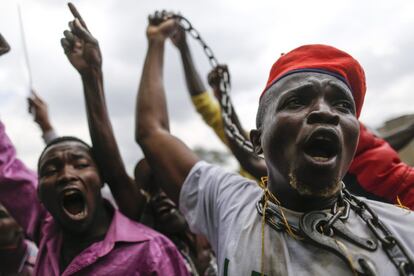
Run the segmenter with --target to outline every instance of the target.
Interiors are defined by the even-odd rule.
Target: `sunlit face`
[[[340,188],[340,181],[345,174],[352,160],[357,145],[359,133],[359,124],[355,115],[355,106],[352,94],[348,87],[340,80],[330,75],[318,73],[302,73],[293,74],[282,79],[273,85],[267,93],[278,93],[274,100],[267,110],[261,132],[261,138],[264,155],[270,173],[281,175],[300,195],[309,196],[328,197],[334,195]]]
[[[96,165],[88,148],[84,145],[75,141],[65,141],[54,145],[47,149],[39,162],[39,197],[46,208],[61,225],[64,228],[73,232],[82,233],[90,227],[94,217],[95,217],[98,203],[101,198],[100,190],[102,186],[102,182]]]

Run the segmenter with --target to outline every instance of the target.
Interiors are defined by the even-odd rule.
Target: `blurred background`
[[[350,53],[362,64],[366,73],[368,90],[361,118],[371,128],[386,132],[412,122],[414,110],[414,55],[411,50],[414,43],[414,2],[401,0],[391,1],[376,0],[358,1],[291,1],[263,0],[254,2],[230,0],[191,1],[177,0],[173,1],[99,0],[73,0],[92,33],[99,41],[103,57],[103,68],[107,102],[115,134],[128,169],[131,174],[135,163],[142,158],[142,153],[134,140],[134,111],[136,94],[147,45],[145,34],[148,14],[160,8],[180,13],[190,20],[213,50],[219,61],[229,66],[232,78],[232,99],[243,124],[246,129],[254,128],[258,99],[266,81],[270,67],[281,54],[303,44],[320,43],[329,44]],[[28,113],[26,98],[29,94],[28,76],[24,59],[17,8],[18,3],[22,12],[27,44],[33,76],[33,85],[38,94],[48,103],[51,121],[59,135],[74,135],[90,142],[87,125],[80,77],[67,60],[60,45],[60,38],[72,17],[64,0],[26,0],[18,1],[2,0],[0,11],[0,31],[12,47],[12,51],[0,59],[0,118],[5,124],[9,135],[15,144],[20,158],[32,168],[36,167],[37,159],[43,147],[40,131]],[[207,159],[215,160],[231,167],[235,164],[227,155],[225,148],[195,112],[187,92],[180,58],[174,46],[169,42],[166,48],[164,79],[167,93],[172,132]],[[189,37],[190,46],[199,72],[205,80],[210,66],[200,46]],[[405,149],[405,156],[412,159],[414,150]]]

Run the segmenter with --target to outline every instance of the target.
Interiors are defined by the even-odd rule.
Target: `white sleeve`
[[[213,248],[217,248],[217,243],[219,228],[224,228],[229,226],[231,220],[236,217],[242,208],[246,199],[254,194],[257,194],[258,188],[255,182],[242,177],[236,173],[229,172],[218,166],[209,164],[203,161],[199,161],[191,170],[182,187],[179,200],[180,210],[184,215],[192,232],[205,235],[210,242]]]
[[[56,130],[53,129],[49,130],[42,134],[42,139],[43,139],[45,144],[47,145],[48,144],[55,139],[59,137],[55,131]]]

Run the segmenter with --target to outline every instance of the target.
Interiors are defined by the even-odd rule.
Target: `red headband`
[[[355,101],[357,117],[359,117],[365,96],[366,88],[364,71],[358,61],[348,54],[331,46],[316,44],[314,45],[306,45],[299,47],[280,57],[274,64],[271,69],[266,86],[260,97],[261,98],[272,85],[284,77],[297,72],[315,72],[328,74],[336,77],[345,83],[351,90]]]

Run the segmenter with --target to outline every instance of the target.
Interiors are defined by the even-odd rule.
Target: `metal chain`
[[[381,243],[384,250],[388,256],[397,268],[400,274],[404,276],[407,275],[414,275],[414,262],[411,258],[407,251],[400,241],[396,238],[386,226],[379,218],[378,216],[366,202],[360,200],[345,189],[343,190],[346,200],[348,200],[355,211],[365,222],[376,237]]]
[[[323,225],[323,229],[320,230],[327,235],[333,234],[333,225],[337,219],[344,221],[348,219],[350,213],[350,209],[353,209],[362,219],[368,226],[377,239],[381,242],[384,251],[396,267],[402,276],[414,275],[414,262],[403,245],[391,232],[379,218],[378,216],[367,203],[358,199],[343,187],[338,200],[331,209],[331,218]],[[256,207],[260,216],[266,211],[266,220],[267,224],[277,231],[286,231],[286,227],[280,220],[281,218],[280,214],[274,209],[269,206],[263,211],[262,200],[257,202]],[[303,236],[300,229],[291,225],[290,226],[299,236]],[[276,216],[280,221],[275,220]]]
[[[333,215],[324,227],[324,231],[328,231],[337,219],[346,220],[349,215],[350,206],[354,209],[359,216],[365,221],[370,229],[382,244],[385,251],[400,272],[400,275],[414,275],[414,264],[406,250],[399,240],[397,239],[379,219],[375,212],[367,204],[351,194],[345,188],[341,194],[342,204],[344,204],[344,208],[340,210],[336,202],[331,211]],[[234,139],[242,148],[249,152],[253,152],[253,147],[250,141],[245,138],[237,126],[232,120],[231,116],[233,111],[233,106],[229,94],[231,86],[230,81],[230,75],[229,71],[221,67],[219,68],[220,82],[219,88],[222,96],[221,104],[222,114],[222,118],[225,126],[225,130],[230,139]],[[189,20],[178,14],[172,16],[177,19],[180,26],[201,44],[204,52],[213,68],[217,67],[219,63],[210,47],[205,42],[198,31],[192,25]],[[283,230],[285,226],[270,219],[266,221],[276,230]],[[271,209],[263,210],[258,202],[257,208],[260,215],[264,212],[270,212],[274,215],[277,215],[277,212],[272,212]],[[300,229],[295,229],[298,233]]]
[[[222,118],[227,136],[237,142],[238,145],[245,150],[250,153],[254,152],[252,143],[243,136],[240,130],[237,125],[233,122],[232,117],[234,110],[229,94],[231,88],[230,75],[229,71],[223,67],[219,67],[219,71],[220,81],[219,89],[222,96],[220,101]],[[196,40],[200,43],[202,47],[204,52],[207,57],[212,68],[215,68],[219,66],[219,63],[212,50],[206,43],[202,38],[198,30],[194,28],[188,19],[179,14],[175,14],[171,17],[177,19],[178,24]]]

